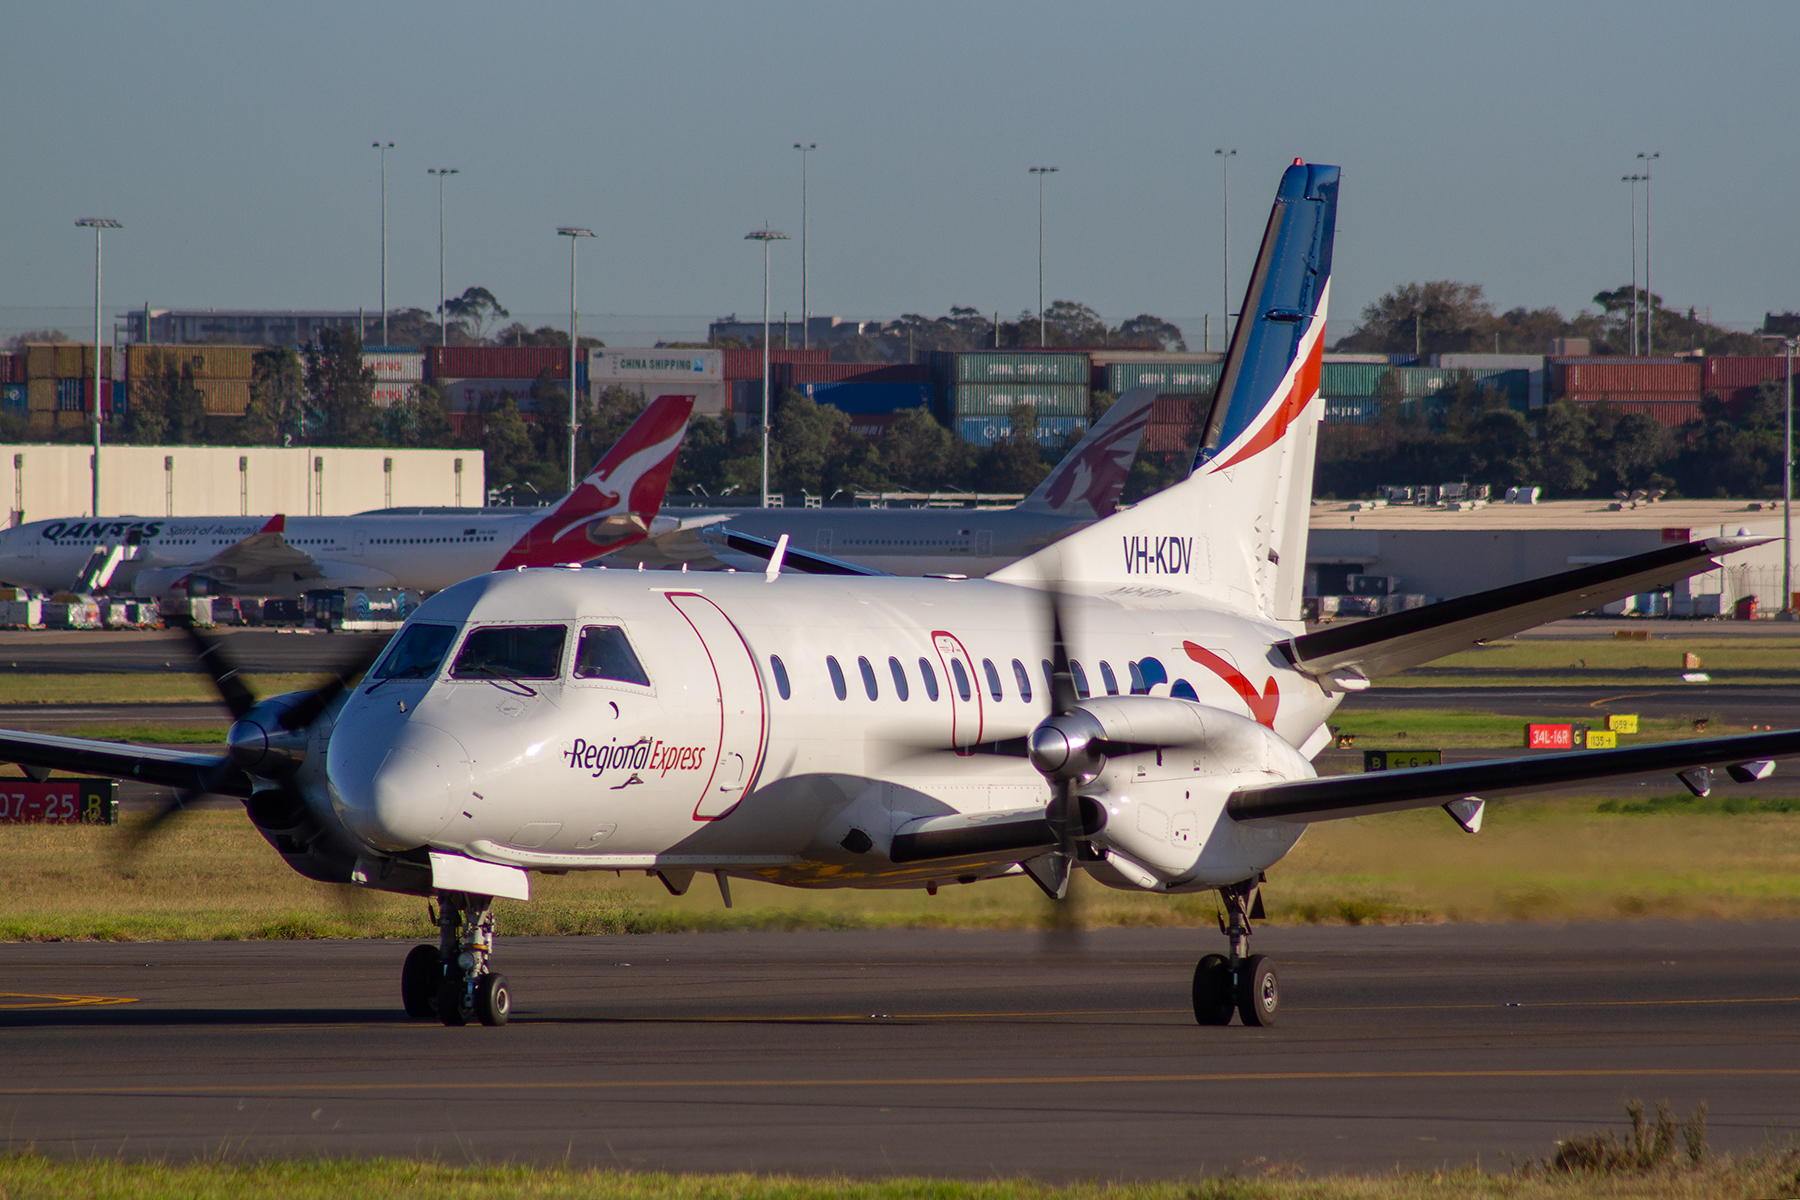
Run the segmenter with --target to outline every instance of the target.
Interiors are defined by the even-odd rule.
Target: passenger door
[[[693,628],[710,667],[717,705],[717,737],[711,757],[712,769],[702,773],[706,778],[693,814],[696,820],[709,820],[724,816],[754,787],[766,744],[767,708],[759,672],[750,649],[739,631],[719,607],[698,593],[668,593],[668,599]]]
[[[957,638],[948,632],[934,631],[932,636],[939,660],[945,693],[951,707],[951,743],[960,749],[981,742],[983,723],[982,695],[975,674],[974,662]]]

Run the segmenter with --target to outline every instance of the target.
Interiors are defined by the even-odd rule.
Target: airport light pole
[[[761,462],[761,508],[769,507],[768,475],[770,434],[771,428],[769,318],[770,290],[770,244],[777,240],[789,240],[787,235],[771,230],[766,225],[763,230],[750,232],[744,240],[758,240],[764,245],[764,277],[762,363],[762,439]]]
[[[1651,280],[1651,242],[1650,197],[1651,165],[1653,161],[1660,158],[1660,152],[1638,153],[1637,158],[1645,162],[1642,176],[1645,194],[1645,314],[1644,318],[1645,338],[1645,356],[1654,356],[1654,299]]]
[[[1059,168],[1053,167],[1033,167],[1028,169],[1029,173],[1037,176],[1039,184],[1038,290],[1038,306],[1040,322],[1040,349],[1046,345],[1044,305],[1044,180],[1048,174],[1057,172]]]
[[[386,231],[385,174],[385,155],[388,150],[394,148],[395,142],[382,143],[376,140],[371,146],[379,151],[381,165],[380,208],[380,294],[382,314],[382,345],[386,345],[388,341],[388,328]],[[359,341],[363,333],[359,328]]]
[[[1223,311],[1223,336],[1225,348],[1229,350],[1230,334],[1229,237],[1229,159],[1239,153],[1235,148],[1228,151],[1218,147],[1214,154],[1220,158],[1223,169],[1223,189],[1224,197],[1222,231],[1223,254],[1222,289]],[[1205,348],[1210,351],[1210,344]]]
[[[447,347],[447,322],[445,286],[445,216],[444,183],[447,176],[459,173],[459,169],[447,168],[428,168],[428,174],[437,177],[440,187],[440,302],[438,308],[440,320],[440,347]]]
[[[557,234],[570,238],[571,254],[571,337],[569,367],[570,374],[569,387],[568,456],[569,489],[572,494],[577,485],[576,449],[578,428],[577,389],[577,361],[579,337],[577,294],[577,247],[581,238],[590,238],[596,236],[591,230],[580,227],[558,227]]]
[[[102,235],[104,230],[122,228],[121,222],[108,218],[93,217],[80,219],[75,223],[79,227],[92,227],[95,233],[94,386],[92,430],[93,450],[91,467],[92,481],[92,505],[90,517],[99,517],[100,466],[99,462],[102,439],[102,410],[103,406],[101,346],[102,272]],[[148,323],[146,323],[146,341],[148,338]]]
[[[810,152],[818,148],[816,143],[807,144],[795,143],[793,148],[802,152],[803,174],[802,276],[803,349],[810,349],[809,265],[808,260],[808,236],[809,230],[808,207],[808,181],[807,162]]]
[[[1636,184],[1645,180],[1645,176],[1637,174],[1623,176],[1621,180],[1631,184],[1631,271],[1632,303],[1630,333],[1633,357],[1637,355],[1639,350],[1639,312],[1640,300],[1637,273],[1636,238]]]

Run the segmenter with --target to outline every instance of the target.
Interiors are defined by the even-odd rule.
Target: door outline
[[[713,673],[719,710],[718,740],[706,781],[694,808],[692,819],[702,822],[717,820],[729,815],[743,798],[755,789],[766,758],[769,716],[767,699],[754,654],[735,623],[717,604],[698,592],[667,592],[667,599],[693,631],[708,660],[709,668]],[[710,608],[737,639],[756,689],[757,709],[755,747],[752,755],[744,756],[742,745],[728,746],[725,685],[719,666],[720,652],[730,648],[710,646],[682,601],[697,602]],[[719,812],[704,816],[701,810],[707,805],[727,754],[748,759],[748,767],[742,773],[736,799]]]
[[[359,528],[354,535],[354,555],[358,557],[364,556],[367,540],[367,533]]]
[[[951,705],[951,744],[958,749],[980,743],[984,727],[984,709],[980,682],[975,673],[974,660],[957,637],[947,631],[935,630],[932,634],[933,644],[938,656],[945,686],[945,693]],[[966,741],[961,740],[959,722],[960,706],[966,706],[972,702],[960,700],[953,672],[945,653],[961,659],[970,681],[975,721],[974,735]]]

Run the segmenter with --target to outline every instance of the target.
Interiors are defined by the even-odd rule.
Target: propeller
[[[1052,798],[1044,813],[1058,846],[1033,876],[1054,903],[1053,932],[1072,937],[1079,928],[1071,891],[1073,865],[1078,854],[1077,837],[1082,828],[1078,786],[1082,777],[1097,768],[1097,746],[1105,733],[1095,721],[1077,708],[1079,701],[1068,656],[1063,619],[1063,596],[1054,583],[1044,590],[1050,613],[1051,638],[1050,715],[1035,728],[1027,739],[1026,756],[1051,785]]]
[[[202,768],[197,783],[169,797],[126,837],[121,858],[129,861],[194,802],[234,776],[249,775],[258,780],[271,780],[275,786],[255,789],[245,806],[255,824],[265,828],[283,828],[299,818],[305,807],[305,795],[292,780],[306,753],[307,730],[354,680],[370,669],[385,647],[378,644],[338,666],[326,683],[294,700],[258,702],[240,677],[241,670],[225,649],[223,641],[204,636],[188,618],[169,618],[167,622],[182,631],[195,653],[196,664],[207,674],[234,720],[227,736],[228,751]]]

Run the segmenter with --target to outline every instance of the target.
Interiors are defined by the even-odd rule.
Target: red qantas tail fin
[[[553,511],[530,529],[497,563],[496,570],[584,561],[642,539],[660,508],[694,404],[694,396],[664,395],[655,400],[577,486]]]

